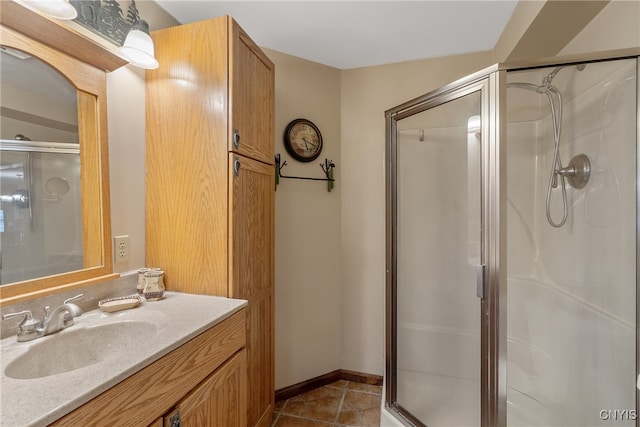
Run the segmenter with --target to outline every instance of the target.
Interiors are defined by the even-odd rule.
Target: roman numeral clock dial
[[[322,136],[317,126],[309,120],[300,118],[294,120],[289,123],[285,130],[284,137],[284,144],[287,151],[294,159],[303,162],[309,162],[315,160],[320,154],[322,150]]]

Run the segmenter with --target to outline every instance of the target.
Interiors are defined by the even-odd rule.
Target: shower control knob
[[[575,167],[571,167],[569,166],[561,169],[557,170],[556,169],[556,173],[563,176],[574,176],[576,172]]]
[[[568,182],[573,188],[580,189],[585,187],[589,180],[591,171],[589,158],[583,154],[579,154],[572,158],[568,166],[555,171],[555,173],[566,178]]]

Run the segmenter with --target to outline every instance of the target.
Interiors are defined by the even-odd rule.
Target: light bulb
[[[62,20],[74,20],[77,16],[77,10],[70,4],[68,0],[22,0],[23,3],[51,17]]]

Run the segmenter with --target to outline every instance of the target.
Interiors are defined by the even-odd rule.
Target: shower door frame
[[[461,96],[462,90],[486,84],[486,92],[482,93],[481,103],[482,185],[481,194],[482,208],[482,258],[486,268],[484,279],[484,296],[481,300],[481,427],[505,427],[507,423],[507,386],[506,382],[507,346],[506,313],[507,296],[506,211],[506,71],[512,71],[599,61],[632,59],[636,61],[636,281],[636,336],[640,330],[640,48],[629,48],[506,64],[502,63],[486,68],[391,109],[385,112],[386,124],[385,166],[386,178],[386,238],[385,341],[385,408],[395,417],[416,426],[423,424],[397,404],[397,387],[395,381],[397,366],[397,339],[396,226],[396,204],[395,195],[397,132],[396,121],[422,110],[428,109]],[[640,377],[640,339],[636,337],[636,378]],[[640,390],[636,387],[636,423],[636,427],[640,427]]]
[[[387,260],[386,281],[386,374],[385,407],[395,416],[416,426],[424,425],[397,402],[396,374],[397,370],[397,256],[396,251],[397,229],[396,165],[397,159],[397,121],[476,92],[480,92],[481,140],[481,263],[485,265],[483,281],[484,295],[480,300],[480,394],[480,410],[481,425],[486,427],[504,425],[506,421],[506,365],[498,363],[506,353],[506,311],[500,303],[504,294],[498,286],[506,276],[506,268],[500,269],[500,261],[505,255],[506,222],[501,220],[500,213],[506,210],[506,201],[500,196],[506,189],[504,181],[499,178],[505,175],[506,165],[504,144],[500,144],[507,127],[498,119],[503,116],[492,110],[504,108],[506,96],[506,72],[492,66],[430,93],[407,102],[385,112],[387,133],[386,160],[386,177],[387,210],[386,235],[387,241],[386,256]],[[501,206],[495,209],[499,201]]]

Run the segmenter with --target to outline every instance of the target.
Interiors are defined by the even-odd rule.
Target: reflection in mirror
[[[76,89],[58,72],[41,60],[19,50],[2,46],[0,56],[1,90],[0,131],[0,284],[11,283],[83,269],[83,248],[77,96]]]

